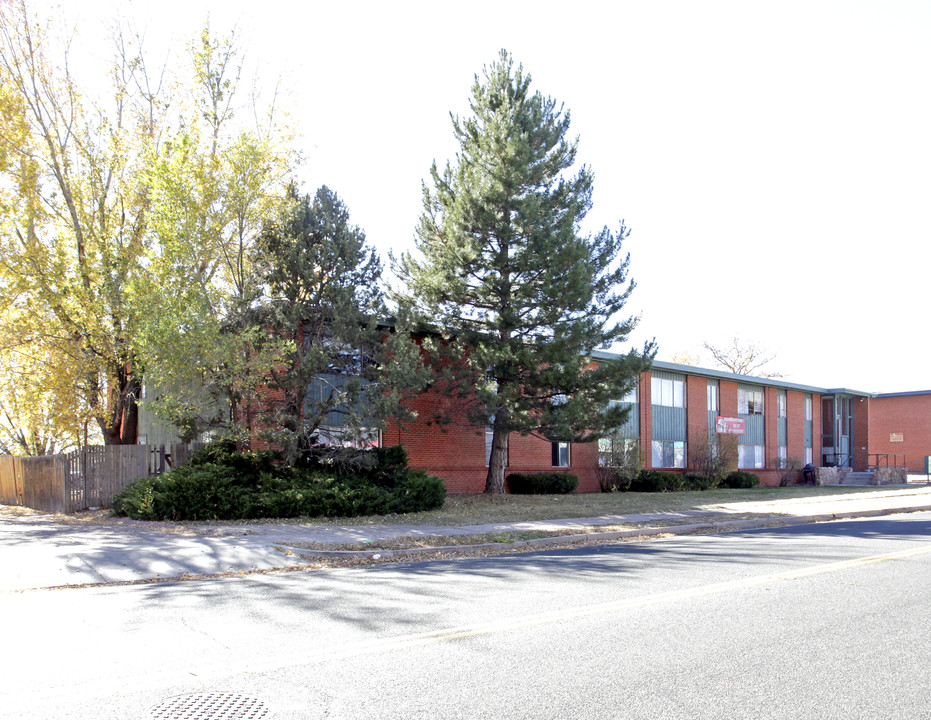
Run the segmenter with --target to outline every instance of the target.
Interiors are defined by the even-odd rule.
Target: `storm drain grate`
[[[211,693],[180,696],[164,701],[150,711],[153,720],[249,720],[267,717],[268,710],[264,703],[254,698],[234,693]]]

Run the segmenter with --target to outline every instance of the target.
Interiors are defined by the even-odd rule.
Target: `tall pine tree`
[[[593,175],[584,165],[573,174],[578,140],[567,137],[570,116],[556,101],[531,90],[531,77],[503,49],[498,59],[474,79],[470,117],[453,119],[454,133],[461,146],[455,163],[439,173],[435,162],[431,170],[432,188],[424,184],[424,211],[417,229],[417,254],[405,253],[395,264],[395,271],[408,287],[397,299],[418,311],[445,336],[435,347],[457,393],[475,398],[468,411],[470,421],[494,428],[485,492],[504,492],[509,433],[536,434],[552,441],[591,441],[624,423],[627,407],[609,402],[626,394],[653,359],[652,343],[611,363],[593,363],[591,352],[625,340],[636,324],[636,318],[616,320],[634,286],[627,282],[628,258],[620,253],[628,231],[622,224],[616,233],[606,228],[594,235],[581,235],[580,225],[591,206]]]

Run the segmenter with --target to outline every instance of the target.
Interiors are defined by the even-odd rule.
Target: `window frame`
[[[686,391],[684,378],[670,378],[654,376],[651,379],[651,404],[664,407],[681,408],[686,408]]]
[[[557,468],[566,468],[571,467],[571,442],[566,442],[555,441],[551,443],[551,457],[552,467]]]
[[[686,469],[687,445],[686,441],[661,441],[653,440],[651,443],[651,467],[661,469]],[[672,464],[666,464],[671,457]]]
[[[763,389],[757,390],[738,388],[738,415],[764,415],[765,409]]]
[[[765,468],[765,445],[738,445],[738,469],[744,470],[763,469]],[[753,457],[752,464],[747,464],[747,453],[753,450]]]

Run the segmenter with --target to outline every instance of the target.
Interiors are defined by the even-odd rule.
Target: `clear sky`
[[[565,103],[580,141],[579,159],[595,171],[594,205],[586,229],[626,222],[632,231],[627,247],[637,288],[628,307],[643,318],[633,341],[656,337],[664,360],[683,350],[699,355],[703,341],[725,344],[735,335],[765,344],[778,354],[771,367],[792,382],[879,392],[931,389],[931,329],[926,318],[931,285],[931,6],[929,0],[733,0],[655,0],[604,2],[336,2],[168,0],[112,3],[71,0],[88,33],[117,7],[158,42],[173,35],[178,50],[209,13],[216,31],[238,24],[249,55],[268,84],[281,77],[306,157],[300,178],[308,192],[324,182],[340,195],[381,254],[410,248],[421,205],[421,185],[434,158],[441,165],[456,152],[448,113],[465,113],[473,77],[505,47],[531,73],[536,89]]]

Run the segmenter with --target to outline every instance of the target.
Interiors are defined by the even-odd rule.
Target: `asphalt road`
[[[0,717],[8,718],[288,718],[931,718],[928,671],[931,660],[931,513],[916,514],[529,554],[163,584],[0,594]],[[183,715],[197,700],[202,714]],[[235,700],[240,711],[222,710]]]

